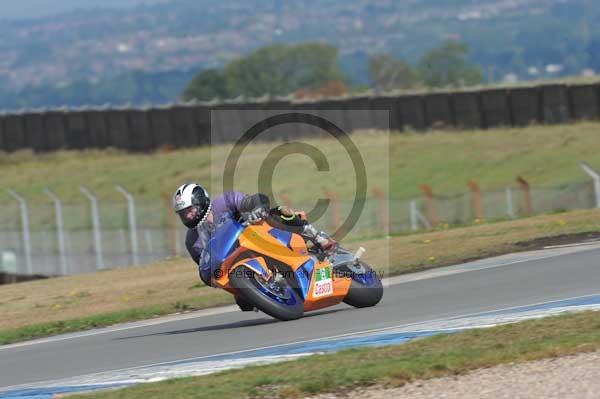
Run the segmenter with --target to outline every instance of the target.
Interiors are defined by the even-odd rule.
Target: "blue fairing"
[[[295,273],[303,299],[304,299],[308,296],[308,292],[310,288],[310,283],[314,269],[314,260],[311,258],[301,266],[297,269]]]
[[[290,297],[288,298],[283,298],[269,291],[260,285],[257,285],[258,290],[260,291],[266,296],[280,303],[291,306],[296,305],[297,301],[295,296],[293,295],[293,291],[290,287],[286,287],[286,294]]]
[[[275,238],[284,245],[292,250],[291,245],[292,233],[288,231],[281,230],[274,228],[270,230],[269,229],[268,233]]]
[[[210,256],[208,260],[210,264],[211,270],[217,270],[223,262],[235,249],[235,244],[245,227],[239,223],[228,217],[223,223],[219,224],[212,236],[207,246]]]
[[[269,273],[257,259],[250,259],[245,261],[246,264],[252,267],[257,271],[260,271],[260,274],[262,274],[264,278],[268,278],[269,274]]]
[[[371,270],[368,271],[364,273],[357,273],[353,275],[353,279],[359,282],[365,286],[371,286],[376,284],[377,280],[377,276],[375,271]]]

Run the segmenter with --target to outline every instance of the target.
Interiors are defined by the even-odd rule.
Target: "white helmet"
[[[202,186],[194,183],[188,183],[180,186],[175,192],[173,196],[173,207],[175,211],[180,217],[184,225],[189,228],[193,228],[205,221],[210,211],[211,205],[209,194]]]

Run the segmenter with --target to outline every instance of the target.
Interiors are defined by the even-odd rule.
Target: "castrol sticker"
[[[314,298],[330,295],[333,293],[333,285],[331,269],[329,266],[325,268],[321,268],[316,271],[316,279],[313,291],[313,296]]]

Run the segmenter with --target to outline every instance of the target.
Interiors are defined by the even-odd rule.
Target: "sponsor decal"
[[[313,291],[313,296],[315,298],[329,295],[333,294],[333,287],[332,272],[330,267],[327,267],[316,270],[316,279]]]

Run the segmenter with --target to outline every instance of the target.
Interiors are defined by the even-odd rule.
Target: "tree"
[[[465,43],[454,41],[448,41],[437,47],[431,50],[422,57],[419,62],[419,70],[425,84],[431,87],[443,87],[452,86],[452,87],[473,85],[481,83],[482,79],[482,74],[480,68],[470,65],[466,60],[469,49]]]
[[[389,91],[395,89],[407,89],[415,87],[418,82],[418,73],[408,63],[385,54],[374,56],[369,59],[369,70],[373,88],[377,91]]]
[[[202,101],[209,101],[213,99],[224,99],[230,97],[229,93],[227,89],[226,80],[222,72],[215,69],[208,69],[201,72],[195,76],[183,92],[183,98],[188,101],[194,99]]]
[[[321,43],[307,43],[295,45],[286,45],[280,44],[263,47],[253,53],[230,62],[220,71],[214,70],[202,72],[193,79],[184,92],[184,98],[189,99],[194,98],[204,100],[208,98],[207,93],[217,98],[253,97],[287,95],[301,89],[312,89],[321,87],[332,81],[342,81],[342,74],[337,65],[337,48]]]

